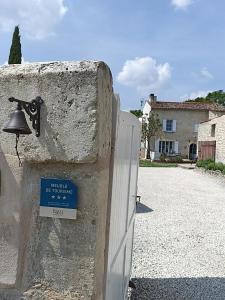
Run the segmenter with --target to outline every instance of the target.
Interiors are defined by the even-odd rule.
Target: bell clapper
[[[16,152],[19,162],[19,167],[23,166],[22,165],[21,159],[18,151],[19,136],[19,134],[16,134],[16,147],[15,145]]]

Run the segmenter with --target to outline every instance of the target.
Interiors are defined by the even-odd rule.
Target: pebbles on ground
[[[225,300],[225,178],[221,176],[216,176],[197,170],[187,170],[179,168],[140,168],[139,173],[138,192],[142,197],[137,209],[133,255],[132,281],[136,284],[136,289],[132,294],[132,300],[165,300]]]

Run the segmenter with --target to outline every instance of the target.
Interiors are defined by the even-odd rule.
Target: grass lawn
[[[151,162],[148,160],[140,160],[139,162],[139,166],[142,167],[177,167],[177,163],[171,163],[155,162]]]

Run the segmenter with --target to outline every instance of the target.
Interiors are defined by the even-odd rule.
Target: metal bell
[[[22,111],[20,105],[19,107],[18,105],[17,110],[10,115],[10,119],[3,129],[3,131],[10,133],[13,133],[17,135],[22,134],[30,134],[32,133],[27,123],[24,112]]]

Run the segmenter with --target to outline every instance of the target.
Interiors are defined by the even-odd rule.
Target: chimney
[[[157,100],[157,96],[153,95],[155,94],[150,94],[150,102],[156,102]]]

